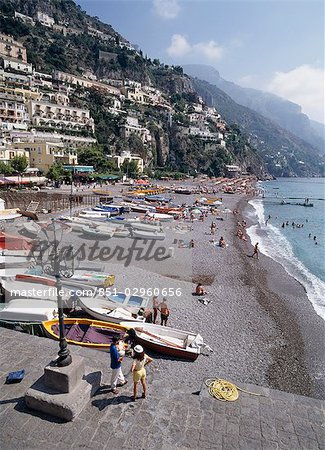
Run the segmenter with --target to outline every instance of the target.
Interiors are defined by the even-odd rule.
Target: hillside
[[[98,142],[96,150],[104,157],[127,150],[141,155],[148,170],[159,169],[194,173],[200,171],[213,175],[224,175],[226,164],[237,164],[245,171],[264,177],[266,162],[269,173],[276,175],[299,176],[318,176],[320,172],[319,160],[311,147],[258,114],[233,102],[231,98],[217,89],[197,80],[193,81],[179,66],[168,66],[155,59],[147,58],[109,25],[103,23],[97,18],[90,17],[71,0],[0,0],[0,31],[14,37],[26,47],[28,60],[37,71],[50,74],[60,71],[77,75],[86,80],[94,80],[114,86],[124,86],[124,90],[130,89],[138,83],[144,89],[146,98],[157,95],[160,100],[155,105],[128,99],[120,95],[120,99],[95,88],[69,87],[69,105],[88,109],[95,123],[95,136]],[[49,15],[54,24],[44,27],[37,19],[31,24],[16,17],[17,12],[33,18],[40,12]],[[132,132],[130,136],[123,136],[123,129],[134,126],[129,121],[135,121],[137,130],[142,133],[141,138]],[[201,105],[197,93],[205,99],[206,103],[216,107],[214,112]],[[89,137],[91,132],[82,132]],[[55,81],[57,90],[61,86]],[[279,151],[280,157],[273,158]],[[115,107],[116,102],[122,105]]]
[[[273,122],[252,110],[236,103],[223,91],[210,83],[197,79],[193,79],[194,86],[199,95],[201,95],[208,105],[215,106],[229,124],[237,123],[240,128],[249,138],[252,145],[256,148],[266,164],[269,172],[276,176],[311,176],[316,173],[322,174],[324,169],[324,158],[320,156],[317,150],[304,141],[296,137]]]
[[[193,64],[184,66],[184,71],[189,75],[200,79],[206,81],[222,90],[232,98],[236,103],[247,107],[271,120],[286,130],[309,143],[323,154],[325,150],[324,129],[324,125],[316,123],[309,119],[307,115],[302,113],[300,105],[279,97],[273,94],[250,88],[244,88],[232,82],[230,82],[221,77],[218,71],[214,68],[210,66]]]

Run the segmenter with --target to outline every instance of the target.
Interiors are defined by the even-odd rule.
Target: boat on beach
[[[146,323],[140,325],[136,322],[121,322],[121,326],[124,326],[128,329],[133,329],[135,333],[137,342],[139,342],[145,349],[149,349],[159,353],[174,357],[186,359],[193,361],[196,360],[200,352],[201,347],[199,343],[203,342],[202,337],[198,334],[188,332],[164,326]]]
[[[85,210],[87,211],[81,211],[78,215],[79,218],[87,219],[95,221],[105,221],[110,217],[110,213],[106,211],[89,211]]]
[[[139,315],[140,308],[136,307],[123,307],[117,306],[115,302],[108,300],[110,299],[104,298],[83,297],[78,299],[78,304],[86,313],[95,318],[102,321],[116,323],[127,321],[140,323],[145,321],[144,315]]]
[[[27,222],[23,224],[21,231],[22,232],[35,239],[42,230],[41,226],[37,223],[33,221],[29,222]]]
[[[117,304],[121,306],[130,310],[132,310],[129,308],[138,308],[138,309],[147,307],[149,303],[149,298],[136,295],[132,295],[130,294],[128,295],[122,292],[116,292],[115,294],[111,294],[106,296],[106,298],[112,302],[116,306]]]
[[[168,214],[154,213],[148,213],[148,217],[158,220],[162,222],[171,222],[175,219],[174,218],[173,216]]]
[[[96,228],[92,228],[85,226],[82,229],[83,234],[87,237],[89,238],[100,239],[111,239],[114,233],[114,230],[110,229],[102,229],[98,227]]]
[[[64,318],[64,325],[65,337],[68,343],[93,348],[102,348],[104,349],[109,348],[112,342],[112,338],[115,336],[120,339],[124,338],[126,329],[118,324],[99,321],[96,320],[76,318]],[[59,338],[59,322],[58,318],[53,320],[43,321],[42,325],[48,337],[58,340]]]
[[[131,224],[131,226],[132,230],[151,231],[161,231],[162,229],[160,222],[148,222],[150,223],[139,221],[141,222],[135,222]]]
[[[132,237],[136,239],[161,240],[165,240],[166,236],[164,232],[160,230],[146,230],[132,229]]]
[[[0,311],[0,321],[8,322],[39,323],[49,320],[53,320],[57,315],[57,302],[55,301],[39,299],[21,298],[10,300]]]
[[[73,231],[82,232],[84,227],[87,226],[91,226],[95,227],[98,223],[98,222],[88,219],[79,217],[75,217],[61,216],[60,220],[64,221],[65,222],[70,226]]]

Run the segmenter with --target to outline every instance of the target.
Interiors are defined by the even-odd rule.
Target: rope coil
[[[223,401],[236,401],[239,397],[239,391],[245,392],[252,395],[261,396],[261,394],[250,392],[240,388],[234,384],[226,380],[218,378],[214,378],[205,380],[205,384],[207,387],[210,395],[218,400]]]

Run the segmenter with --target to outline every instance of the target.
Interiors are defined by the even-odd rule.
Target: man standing
[[[122,372],[121,363],[123,359],[119,353],[117,347],[116,343],[117,344],[119,340],[117,336],[113,336],[112,341],[112,343],[110,347],[111,363],[112,374],[111,377],[111,389],[114,394],[118,394],[118,390],[116,388],[118,383],[121,387],[127,383]]]
[[[158,307],[159,305],[158,298],[157,296],[153,296],[152,302],[153,312],[153,323],[156,324],[156,322],[158,314]]]
[[[167,326],[167,322],[170,312],[167,305],[167,299],[168,298],[164,297],[162,302],[160,303],[159,308],[161,315],[161,326]]]
[[[258,260],[259,255],[258,257],[259,253],[259,247],[258,249],[259,243],[257,242],[254,247],[254,251],[252,256],[254,259],[255,255]]]

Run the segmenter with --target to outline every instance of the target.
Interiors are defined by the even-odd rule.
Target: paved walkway
[[[0,406],[0,423],[1,431],[0,446],[3,450],[16,449],[80,448],[105,449],[194,449],[251,450],[300,449],[309,450],[325,448],[324,402],[255,386],[239,385],[262,395],[258,397],[241,393],[238,401],[231,403],[220,402],[210,397],[204,385],[198,387],[201,392],[191,393],[184,384],[183,388],[173,389],[157,380],[149,378],[150,392],[147,400],[139,400],[135,403],[130,402],[131,385],[121,391],[117,397],[110,393],[108,383],[110,374],[107,368],[109,359],[107,353],[69,346],[72,352],[85,357],[90,367],[104,371],[104,385],[74,422],[64,423],[25,409],[24,395],[29,386],[42,374],[44,366],[56,355],[59,343],[46,339],[39,338],[0,328],[0,381],[1,385]],[[8,371],[26,369],[26,376],[19,385],[3,385]],[[131,364],[129,360],[125,365],[127,373]]]

